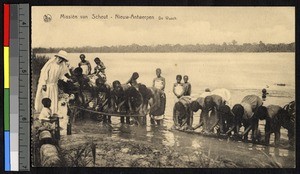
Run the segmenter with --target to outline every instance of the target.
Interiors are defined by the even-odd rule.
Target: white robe
[[[43,107],[40,114],[39,115],[39,120],[43,120],[41,119],[45,120],[49,120],[52,115],[51,110],[51,109],[44,107]]]
[[[82,74],[87,75],[89,74],[89,66],[86,64],[79,66],[81,67],[83,71],[82,70]]]
[[[57,58],[53,57],[44,65],[41,71],[36,94],[35,103],[35,108],[36,112],[40,112],[43,107],[42,102],[41,102],[43,98],[50,98],[51,100],[51,107],[52,113],[57,113],[58,109],[58,87],[57,83],[59,79],[64,79],[64,75],[69,72],[66,62],[63,62],[59,64],[56,63],[56,59]],[[47,89],[46,91],[42,90],[42,85],[47,85]]]
[[[231,106],[231,94],[229,90],[224,88],[219,88],[221,89],[214,89],[216,90],[212,91],[212,95],[213,94],[221,96],[224,101],[226,101],[226,104],[230,106]]]
[[[203,92],[199,97],[205,98],[206,97],[212,95],[212,93],[210,92]]]
[[[231,94],[229,90],[224,88],[219,88],[221,89],[216,89],[212,91],[212,94],[218,95],[222,97],[223,99],[224,100],[228,102],[231,100]]]

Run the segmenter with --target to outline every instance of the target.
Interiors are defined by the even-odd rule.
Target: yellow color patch
[[[4,88],[9,88],[10,86],[10,71],[9,66],[10,68],[9,59],[9,47],[4,47]]]

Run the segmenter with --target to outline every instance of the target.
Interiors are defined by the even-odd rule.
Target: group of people
[[[93,74],[99,76],[105,81],[106,81],[106,77],[105,70],[106,68],[103,62],[98,57],[94,58],[94,61],[96,65],[94,68],[94,72],[92,74],[91,70],[92,70],[90,62],[87,59],[86,61],[86,56],[84,54],[80,54],[80,56],[79,56],[81,60],[78,64],[78,68],[82,69],[82,74],[85,75],[89,75]]]
[[[184,81],[182,84],[181,80],[182,82],[182,77],[181,75],[177,75],[176,78],[176,83],[174,83],[173,90],[174,95],[179,99],[180,97],[185,96],[190,96],[191,94],[191,85],[188,81],[189,79],[187,75],[184,75],[183,77],[183,81]]]
[[[148,87],[138,82],[139,74],[135,71],[130,78],[125,84],[121,84],[118,80],[113,81],[112,86],[106,84],[105,65],[98,57],[94,59],[96,65],[93,73],[90,62],[84,58],[86,58],[84,54],[80,54],[80,61],[77,68],[71,71],[67,64],[68,60],[67,52],[61,50],[45,64],[41,71],[35,101],[35,108],[36,112],[41,112],[40,116],[46,119],[56,114],[58,110],[58,84],[60,80],[65,80],[67,84],[79,83],[79,90],[82,94],[85,82],[89,82],[88,76],[93,75],[99,77],[96,81],[96,94],[97,102],[93,105],[97,108],[107,106],[105,110],[99,110],[105,112],[116,112],[134,114],[150,114],[151,125],[155,123],[160,124],[164,114],[166,102],[166,97],[164,92],[166,84],[165,78],[161,75],[163,71],[159,68],[156,69],[156,76],[153,80],[152,86]],[[230,101],[230,92],[226,89],[217,89],[213,91],[207,90],[195,100],[191,100],[191,86],[188,75],[183,75],[183,83],[181,75],[177,75],[173,88],[173,92],[176,98],[173,109],[173,117],[174,125],[177,129],[186,130],[194,130],[202,126],[205,132],[212,132],[216,126],[220,134],[231,134],[238,135],[240,127],[244,125],[245,129],[243,134],[246,140],[249,130],[252,130],[253,141],[257,135],[259,119],[267,119],[266,124],[267,136],[274,131],[278,142],[278,127],[284,126],[289,132],[289,137],[293,137],[294,133],[293,119],[289,111],[285,113],[285,108],[278,106],[263,106],[263,102],[261,98],[255,95],[245,96],[241,103],[237,104],[230,108],[228,104]],[[200,122],[193,128],[193,114],[199,110],[201,109]],[[130,116],[122,116],[121,123],[130,123]],[[82,104],[83,95],[81,94],[76,99]],[[73,89],[68,85],[64,88],[67,90]],[[266,90],[262,92],[266,95]],[[111,122],[110,117],[108,117],[109,122]]]
[[[54,124],[49,124],[52,118],[62,119],[64,117],[58,116],[58,90],[59,92],[58,85],[60,80],[64,80],[68,82],[74,83],[74,78],[71,76],[75,74],[77,76],[81,74],[88,75],[94,74],[94,75],[103,77],[102,79],[106,80],[105,70],[106,68],[101,60],[97,56],[94,60],[96,65],[93,72],[91,72],[92,69],[89,61],[85,60],[85,56],[83,53],[79,56],[81,60],[78,65],[78,68],[70,69],[68,62],[69,61],[68,54],[66,51],[61,50],[46,62],[42,69],[40,74],[36,93],[35,102],[34,109],[35,107],[35,112],[39,113],[38,118],[42,124],[46,127],[50,128]]]
[[[103,62],[97,57],[94,60],[96,65],[93,72],[90,62],[86,58],[84,54],[79,54],[80,61],[75,69],[68,66],[68,53],[62,50],[61,50],[42,67],[39,79],[35,102],[35,112],[40,113],[40,117],[49,118],[58,113],[58,91],[60,87],[64,93],[69,93],[73,90],[77,90],[74,98],[76,101],[76,105],[85,107],[87,104],[93,107],[93,109],[100,111],[104,111],[103,108],[105,104],[109,110],[105,110],[106,112],[117,111],[126,111],[130,110],[133,111],[134,105],[137,105],[136,109],[140,109],[139,105],[141,96],[144,98],[142,103],[146,103],[141,110],[147,111],[148,103],[158,108],[150,110],[152,114],[151,123],[155,122],[156,113],[161,113],[162,116],[164,111],[159,111],[158,105],[165,104],[165,98],[164,92],[165,84],[165,80],[161,75],[161,68],[156,70],[157,77],[153,80],[153,84],[152,88],[148,88],[144,85],[137,82],[139,76],[138,72],[134,72],[129,80],[123,85],[117,80],[113,81],[112,86],[106,83],[105,66]],[[88,97],[86,96],[84,91],[89,91],[86,93],[92,93],[90,98],[94,98],[97,100],[91,100],[86,103]],[[42,104],[45,99],[50,100],[51,104],[46,106]],[[47,117],[41,111],[47,107]],[[93,88],[91,85],[93,77],[96,77]],[[110,116],[107,116],[108,122],[111,122]],[[121,117],[121,122],[124,122],[124,117]],[[128,117],[126,117],[126,123],[128,123]],[[161,101],[160,98],[164,98]]]
[[[91,65],[89,61],[84,58],[86,58],[84,54],[82,54],[79,56],[81,60],[78,64],[78,69],[75,68],[74,71],[70,70],[68,62],[69,60],[67,51],[60,50],[52,59],[48,60],[41,70],[36,93],[35,104],[35,111],[40,113],[43,106],[41,102],[43,98],[48,98],[52,100],[51,111],[56,114],[58,110],[58,81],[60,80],[71,81],[71,75],[75,72],[79,70],[81,74],[86,75],[90,75],[92,74],[100,76],[104,79],[106,79],[105,70],[106,68],[103,62],[97,57],[94,59],[95,65],[93,73],[92,70]]]
[[[174,104],[173,113],[174,128],[180,130],[189,130],[193,131],[201,127],[202,127],[202,132],[206,134],[216,134],[242,139],[246,141],[248,140],[248,133],[252,130],[252,142],[261,142],[260,134],[258,128],[259,120],[266,120],[265,129],[265,143],[269,144],[270,140],[270,136],[273,132],[275,135],[275,145],[278,145],[280,141],[280,131],[282,127],[288,130],[288,136],[290,145],[294,145],[295,139],[295,103],[294,101],[284,106],[274,105],[264,106],[263,101],[258,95],[248,95],[244,97],[240,103],[236,104],[231,108],[228,104],[229,95],[228,94],[229,91],[225,89],[217,89],[211,92],[205,92],[201,96],[194,100],[187,96],[183,96]],[[193,126],[193,114],[201,109],[200,116],[200,120],[197,125]],[[244,126],[244,130],[241,135],[240,128]]]

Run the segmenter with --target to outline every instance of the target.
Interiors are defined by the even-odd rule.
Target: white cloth
[[[231,100],[231,94],[229,90],[224,88],[219,88],[221,89],[216,89],[211,92],[213,94],[221,96],[224,102],[225,101],[229,106],[231,103],[230,104]]]
[[[57,83],[59,79],[63,79],[65,74],[70,72],[69,71],[66,62],[63,62],[59,64],[58,65],[55,57],[53,57],[44,65],[41,71],[37,89],[35,101],[35,108],[36,112],[40,112],[43,106],[41,102],[43,98],[47,98],[46,97],[51,99],[51,109],[53,113],[57,113],[58,109],[58,88]],[[46,85],[47,87],[46,91],[42,90],[42,85]]]
[[[180,83],[181,84],[175,83],[174,85],[174,89],[176,90],[174,90],[177,95],[183,94],[184,88],[182,84]]]
[[[156,89],[164,90],[165,86],[165,78],[161,77],[157,77],[153,79],[153,87],[158,88]]]
[[[39,120],[44,119],[45,120],[49,120],[52,114],[51,110],[48,108],[43,107],[39,115]]]
[[[222,100],[229,101],[230,101],[231,97],[231,94],[229,90],[224,88],[219,88],[221,89],[216,89],[212,91],[212,94],[218,95],[222,97],[224,99]]]
[[[206,97],[212,95],[212,93],[210,92],[206,92],[202,93],[199,97],[205,98]]]
[[[79,66],[81,67],[83,71],[82,70],[82,74],[87,75],[89,74],[89,66],[86,64]]]
[[[158,89],[162,90],[164,86],[164,81],[163,81],[160,79],[156,79],[154,82],[154,87],[156,87]]]

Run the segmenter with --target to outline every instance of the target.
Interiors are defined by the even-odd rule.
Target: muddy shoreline
[[[79,138],[80,135],[75,138],[78,140],[75,144],[71,139],[66,138],[61,141],[61,149],[62,154],[68,153],[70,156],[64,156],[66,162],[64,166],[73,167],[137,167],[172,168],[176,167],[181,168],[258,168],[278,168],[285,167],[271,157],[268,161],[261,161],[254,158],[248,161],[238,160],[234,160],[222,155],[215,157],[210,156],[210,152],[195,151],[191,153],[189,153],[185,150],[172,149],[168,147],[147,142],[126,140],[108,137],[99,138],[99,136],[83,136]],[[74,158],[76,158],[75,152],[89,145],[92,140],[96,145],[95,165],[93,162],[93,156],[90,152],[87,156],[82,156],[77,160],[80,162],[74,163]],[[62,145],[64,143],[69,145]]]
[[[59,143],[59,150],[62,160],[62,166],[75,167],[140,167],[169,168],[179,167],[180,168],[278,168],[293,167],[296,165],[287,161],[292,158],[295,152],[289,150],[246,143],[209,137],[200,136],[195,134],[188,134],[184,132],[173,131],[164,127],[155,126],[143,128],[133,125],[122,125],[116,124],[112,126],[108,126],[101,123],[93,123],[87,121],[84,123],[74,125],[72,135],[63,135]],[[173,142],[168,138],[164,138],[167,134],[175,136]],[[92,146],[94,146],[94,156]]]

